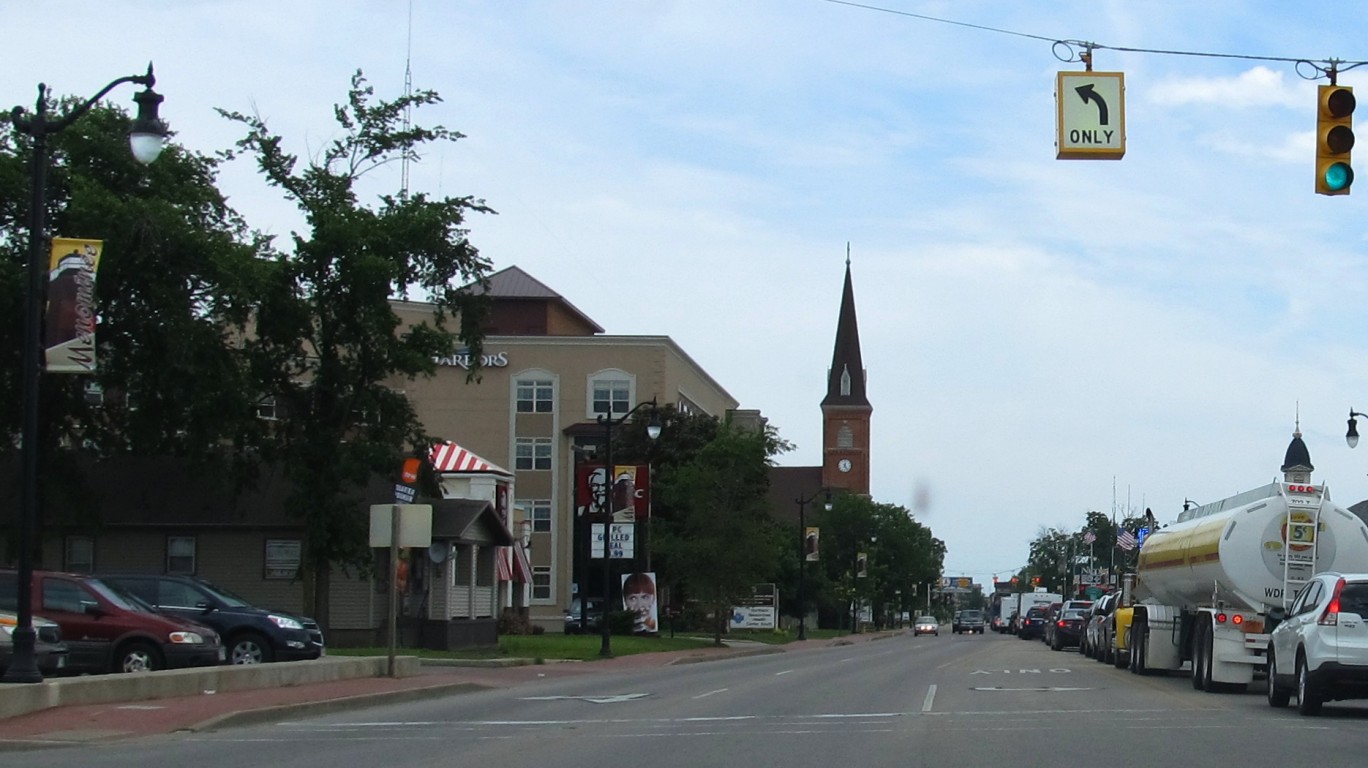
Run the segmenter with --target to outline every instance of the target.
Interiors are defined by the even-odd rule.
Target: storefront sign
[[[462,349],[445,356],[437,356],[432,359],[438,366],[457,367],[467,370],[471,368],[472,358],[468,350]],[[480,359],[480,365],[484,368],[498,368],[507,367],[509,363],[508,352],[485,353]]]

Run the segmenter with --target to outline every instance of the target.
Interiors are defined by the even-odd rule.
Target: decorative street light
[[[610,624],[608,620],[610,612],[612,570],[611,561],[612,490],[615,483],[612,444],[614,427],[624,422],[641,408],[649,406],[651,414],[646,430],[647,438],[654,440],[658,438],[662,430],[656,398],[638,404],[615,420],[610,411],[597,415],[597,420],[604,428],[606,482],[601,487],[602,499],[599,510],[605,514],[604,521],[603,572],[604,576],[600,658],[612,658]],[[582,612],[587,601],[581,600]]]
[[[1346,440],[1348,447],[1353,448],[1357,446],[1359,439],[1356,422],[1356,417],[1368,417],[1368,414],[1356,412],[1351,408],[1348,421],[1348,427],[1346,435]]]
[[[32,626],[32,551],[38,511],[39,409],[42,361],[42,311],[46,262],[45,208],[48,155],[47,138],[67,128],[86,113],[111,90],[124,83],[135,83],[145,87],[133,97],[139,109],[128,136],[133,157],[146,165],[156,159],[164,145],[168,130],[158,117],[158,107],[163,98],[152,90],[155,83],[151,62],[145,75],[119,77],[96,94],[61,117],[49,118],[46,85],[39,84],[37,101],[32,115],[17,106],[12,111],[14,131],[32,137],[31,173],[30,248],[24,304],[21,368],[21,402],[22,424],[18,570],[17,623],[12,636],[14,656],[1,682],[37,683],[43,679],[34,661],[35,633]]]
[[[833,508],[831,489],[820,489],[805,499],[801,495],[794,501],[798,505],[799,515],[799,564],[800,568],[798,590],[799,623],[797,639],[801,641],[806,639],[805,619],[806,615],[805,585],[805,565],[808,555],[806,544],[805,506],[816,499],[818,495],[825,495],[824,508],[828,512]]]

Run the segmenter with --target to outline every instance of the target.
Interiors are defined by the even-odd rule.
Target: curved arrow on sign
[[[1104,98],[1096,92],[1093,83],[1089,83],[1078,87],[1075,90],[1085,104],[1091,101],[1097,102],[1096,103],[1099,114],[1099,124],[1104,126],[1109,124],[1109,111],[1108,106]]]

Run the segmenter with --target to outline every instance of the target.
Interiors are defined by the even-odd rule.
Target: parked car
[[[225,652],[217,633],[209,628],[160,613],[138,598],[116,586],[89,575],[35,570],[32,583],[32,600],[36,610],[59,625],[68,650],[68,669],[73,672],[127,672],[214,665],[224,661]],[[0,609],[15,611],[18,591],[16,571],[0,571]]]
[[[575,634],[600,632],[603,619],[603,603],[601,599],[595,598],[588,598],[588,613],[586,621],[581,615],[581,602],[580,598],[574,598],[569,609],[564,611],[564,634]]]
[[[1018,639],[1038,639],[1042,637],[1049,607],[1037,605],[1030,608],[1021,620],[1018,635]]]
[[[934,617],[929,615],[924,615],[917,618],[914,624],[914,636],[918,636],[924,634],[930,634],[938,636],[939,621]]]
[[[1100,661],[1109,661],[1111,631],[1109,627],[1111,614],[1119,602],[1120,593],[1113,592],[1104,595],[1094,602],[1085,614],[1084,635],[1079,645],[1080,653]]]
[[[1267,697],[1271,707],[1285,707],[1295,692],[1302,715],[1316,715],[1325,701],[1368,698],[1368,573],[1351,574],[1324,572],[1308,581],[1284,615],[1280,608],[1270,611],[1270,617],[1278,623],[1271,633],[1267,655],[1268,678]]]
[[[287,612],[259,607],[225,589],[201,578],[183,575],[149,574],[102,574],[101,578],[132,593],[161,612],[210,627],[222,637],[226,652],[226,661],[233,664],[250,664],[282,661],[316,659],[325,653],[323,635],[316,621]]]
[[[41,616],[33,615],[31,619],[31,626],[35,632],[34,662],[40,673],[47,677],[66,671],[68,660],[68,649],[62,639],[60,626],[54,622]],[[0,675],[7,670],[12,658],[13,650],[12,633],[19,623],[17,614],[7,611],[0,611]]]
[[[1055,619],[1051,635],[1051,650],[1060,651],[1065,647],[1078,645],[1081,639],[1084,627],[1084,609],[1078,608],[1067,608],[1062,610]]]
[[[975,633],[984,634],[986,625],[982,610],[969,609],[960,611],[958,627],[953,629],[955,633]]]

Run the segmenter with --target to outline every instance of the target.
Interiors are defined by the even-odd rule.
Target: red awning
[[[510,560],[511,556],[510,547],[500,547],[496,550],[495,557],[497,569],[497,580],[503,582],[512,581],[513,577]]]
[[[518,542],[512,547],[514,566],[514,580],[524,583],[532,584],[532,570],[527,552],[522,543]]]
[[[440,473],[464,472],[481,473],[494,473],[509,476],[511,473],[456,444],[448,441],[433,446],[429,458],[434,470]]]

